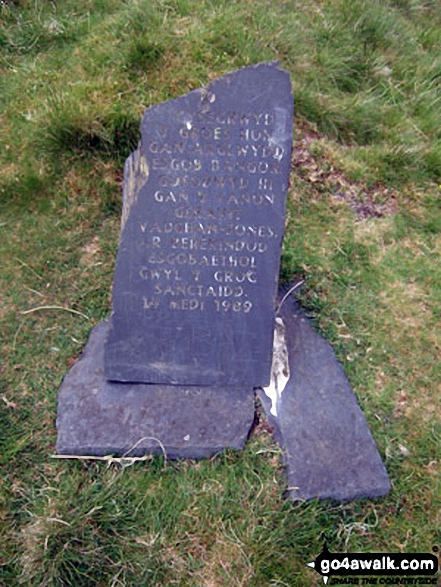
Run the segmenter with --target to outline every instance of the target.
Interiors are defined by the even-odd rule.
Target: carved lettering
[[[216,271],[214,274],[215,281],[223,283],[231,283],[235,282],[240,283],[246,282],[253,283],[257,283],[257,273],[254,271],[241,272],[227,271]]]
[[[152,162],[153,170],[172,170],[158,175],[158,184],[163,187],[154,192],[154,201],[161,205],[177,206],[174,210],[175,220],[143,222],[140,227],[143,233],[152,235],[152,241],[144,241],[149,252],[146,263],[138,272],[142,281],[155,281],[154,296],[192,296],[214,298],[245,295],[243,288],[235,289],[230,284],[245,284],[249,287],[258,283],[257,255],[266,254],[269,239],[277,238],[277,231],[271,224],[254,225],[241,222],[246,207],[272,207],[276,203],[272,176],[280,174],[279,162],[283,155],[283,147],[274,143],[272,139],[274,117],[272,113],[231,111],[213,115],[209,112],[202,112],[179,128],[180,141],[165,140],[169,133],[160,133],[161,140],[149,141],[148,150],[154,156]],[[203,311],[204,305],[190,298],[170,302],[169,309],[183,311],[196,309]],[[249,312],[252,307],[251,301],[242,306],[217,303],[216,311]],[[209,267],[220,268],[212,274],[211,279],[222,286],[200,285],[201,271]],[[250,190],[250,177],[259,175],[255,191]],[[191,277],[184,278],[176,267],[189,268]],[[144,306],[156,307],[144,299]],[[206,162],[205,156],[213,157]]]
[[[205,303],[206,302],[195,299],[182,299],[178,300],[171,300],[169,303],[169,309],[173,310],[188,311],[192,311],[196,310],[203,311]]]
[[[233,297],[235,298],[244,296],[244,290],[242,286],[220,285],[211,286],[190,284],[167,284],[155,283],[154,288],[154,292],[156,296],[181,296],[204,297],[210,297],[214,298],[223,297]]]
[[[158,309],[160,304],[158,300],[155,298],[148,299],[146,296],[143,296],[143,306],[145,310],[154,310]]]
[[[125,189],[132,201],[121,239],[116,269],[112,320],[113,324],[106,345],[106,374],[110,379],[196,385],[239,384],[246,383],[255,386],[265,384],[271,364],[274,300],[284,221],[285,198],[291,163],[292,99],[289,78],[276,64],[269,63],[245,68],[181,98],[147,109],[142,120],[142,138],[138,152],[129,161]],[[245,365],[242,359],[251,345],[258,349]],[[213,339],[223,348],[222,352],[213,352]],[[257,320],[259,324],[259,342],[254,340]],[[142,169],[135,168],[140,157],[145,164]]]

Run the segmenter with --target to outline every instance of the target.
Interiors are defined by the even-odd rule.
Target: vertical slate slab
[[[105,373],[108,380],[183,385],[245,385],[250,387],[268,384],[271,362],[275,302],[284,220],[285,203],[290,171],[293,107],[289,74],[281,70],[276,63],[264,63],[229,74],[178,99],[147,109],[143,117],[141,144],[126,165],[123,225],[114,279],[111,326],[105,348]]]
[[[295,501],[316,498],[328,498],[344,501],[382,496],[390,492],[390,481],[366,421],[342,367],[328,342],[315,331],[308,319],[292,299],[288,297],[278,315],[283,321],[289,368],[289,379],[277,402],[271,402],[262,389],[258,393],[269,419],[275,430],[275,435],[284,452],[290,497]]]

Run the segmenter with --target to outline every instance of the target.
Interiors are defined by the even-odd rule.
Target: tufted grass
[[[0,496],[0,584],[47,586],[155,585],[313,586],[322,582],[306,564],[320,552],[325,538],[331,551],[366,552],[428,552],[440,545],[440,421],[441,205],[441,105],[441,12],[437,0],[332,1],[141,0],[121,3],[115,0],[60,1],[10,0],[0,3],[0,111],[1,296],[0,313],[3,354],[0,384],[0,463],[3,469]],[[54,461],[56,397],[60,381],[86,342],[90,328],[109,313],[112,275],[118,239],[123,161],[139,140],[139,119],[145,107],[178,96],[236,68],[275,58],[291,73],[296,104],[296,138],[280,280],[305,279],[301,300],[335,349],[353,385],[392,480],[392,493],[383,499],[346,504],[315,502],[294,505],[286,501],[279,453],[262,418],[243,453],[227,452],[208,461],[171,463],[157,458],[125,468],[112,464]]]

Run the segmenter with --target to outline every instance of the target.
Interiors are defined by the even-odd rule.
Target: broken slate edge
[[[270,373],[275,300],[285,219],[286,197],[290,174],[293,126],[293,99],[289,73],[279,68],[277,62],[268,62],[234,71],[176,99],[152,106],[144,111],[141,128],[141,142],[126,162],[124,175],[122,227],[114,277],[111,321],[105,346],[105,372],[107,380],[172,385],[199,385],[245,387],[267,385]]]
[[[94,328],[82,356],[65,377],[59,391],[57,425],[57,455],[119,456],[136,457],[150,454],[157,455],[165,454],[168,459],[189,458],[199,459],[213,456],[226,448],[243,449],[254,421],[254,394],[252,388],[245,389],[214,387],[194,387],[115,383],[105,380],[103,363],[104,343],[108,328],[107,320]]]
[[[274,435],[283,448],[288,482],[288,495],[294,501],[323,498],[345,501],[383,496],[391,489],[388,475],[366,421],[342,367],[328,342],[315,331],[309,320],[290,296],[284,303],[278,314],[283,319],[289,360],[290,377],[279,399],[277,417],[270,413],[271,402],[262,389],[258,390],[258,395],[267,414],[269,422],[275,429]]]

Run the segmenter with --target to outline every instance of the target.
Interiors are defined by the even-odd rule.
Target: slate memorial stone
[[[252,387],[268,385],[270,377],[275,307],[286,198],[291,163],[293,104],[289,74],[280,69],[276,63],[264,63],[229,74],[180,98],[146,109],[142,120],[140,145],[126,164],[123,224],[114,278],[111,325],[105,346],[105,376],[113,381],[184,385],[245,385]]]
[[[145,110],[138,149],[127,159],[124,171],[122,229],[115,272],[111,318],[93,328],[83,354],[64,379],[59,391],[57,422],[57,454],[66,458],[114,455],[129,458],[149,454],[161,454],[170,458],[208,458],[227,448],[243,449],[255,421],[255,389],[284,453],[290,498],[295,501],[316,498],[331,498],[341,501],[385,495],[390,489],[389,478],[352,389],[329,344],[312,327],[306,317],[287,292],[281,290],[279,302],[277,288],[286,199],[291,163],[293,104],[289,74],[272,62],[238,70],[182,97]]]

